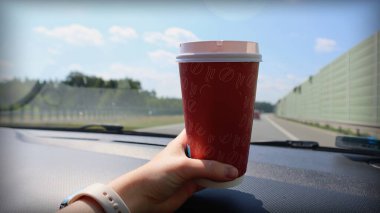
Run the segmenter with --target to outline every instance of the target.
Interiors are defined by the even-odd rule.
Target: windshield
[[[106,1],[52,2],[46,1],[1,1],[0,62],[0,122],[2,126],[77,127],[92,124],[105,124],[122,125],[125,130],[171,134],[178,134],[184,127],[184,120],[178,63],[175,58],[179,51],[179,43],[204,40],[237,40],[258,42],[263,59],[259,70],[251,141],[303,140],[316,141],[322,146],[335,147],[335,136],[344,135],[379,138],[380,114],[380,76],[379,72],[380,24],[380,3],[376,1],[306,1],[300,0],[268,1],[187,1],[142,1],[138,2]]]

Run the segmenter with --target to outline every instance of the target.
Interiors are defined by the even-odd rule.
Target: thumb
[[[205,178],[210,179],[216,181],[230,181],[238,177],[238,171],[234,166],[211,160],[190,159],[189,157],[188,162],[188,164],[187,162],[188,168],[184,169],[185,174],[188,178],[192,179],[201,178]]]

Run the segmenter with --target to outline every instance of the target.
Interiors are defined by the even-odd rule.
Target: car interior
[[[379,181],[380,176],[379,167],[380,157],[374,153],[359,154],[355,153],[313,149],[298,147],[293,148],[263,145],[257,145],[253,143],[250,147],[249,161],[246,174],[241,185],[227,189],[205,189],[193,195],[177,212],[292,212],[296,211],[305,212],[323,212],[333,210],[339,212],[376,212],[380,209],[379,194]],[[2,181],[1,212],[24,211],[49,212],[56,211],[60,203],[65,196],[95,182],[107,183],[113,179],[144,164],[162,149],[174,137],[137,134],[133,135],[33,129],[15,128],[1,128],[1,167]]]
[[[18,0],[0,2],[0,212],[57,212],[63,200],[94,183],[107,183],[146,164],[159,153],[184,129],[190,138],[182,157],[216,160],[211,150],[218,150],[226,164],[232,162],[244,167],[248,155],[247,169],[240,184],[227,188],[209,186],[193,194],[174,212],[380,212],[380,1],[242,0],[231,1],[197,0],[190,1],[152,0],[73,1]]]

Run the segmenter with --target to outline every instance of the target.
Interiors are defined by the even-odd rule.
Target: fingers
[[[176,140],[180,141],[178,143],[182,145],[182,147],[186,147],[185,146],[187,143],[187,136],[186,131],[187,130],[183,129],[180,134],[176,137]]]
[[[230,165],[221,163],[216,161],[209,160],[189,159],[189,158],[184,161],[182,168],[185,177],[190,179],[199,178],[206,178],[211,179],[217,181],[226,181],[235,179],[238,175],[238,170],[234,167]],[[188,141],[185,128],[171,143],[176,145],[180,145],[181,153],[185,148]]]
[[[167,210],[165,210],[165,208],[170,209],[178,209],[188,198],[192,196],[192,194],[196,192],[198,188],[198,185],[190,181],[186,183],[165,202],[165,206],[163,206],[164,210],[163,208],[161,212],[170,212]]]
[[[186,158],[183,162],[181,168],[181,172],[186,179],[207,178],[216,181],[227,181],[235,179],[238,175],[238,170],[233,166],[215,161],[209,160],[203,160]],[[177,146],[176,149],[179,147],[180,148],[180,152],[184,154],[184,150],[188,141],[185,128],[168,146]]]
[[[190,179],[205,178],[210,179],[216,181],[229,181],[235,179],[238,175],[238,170],[234,167],[230,165],[211,160],[188,159],[187,161],[187,165],[183,166],[183,172],[186,177]]]
[[[183,149],[187,146],[186,145],[188,139],[187,138],[186,131],[184,128],[179,135],[167,145],[170,146],[172,146],[181,147],[179,148]]]

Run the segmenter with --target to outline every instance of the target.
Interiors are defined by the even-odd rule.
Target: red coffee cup
[[[203,41],[183,43],[180,46],[180,53],[177,57],[179,65],[185,124],[186,131],[189,139],[188,152],[191,158],[214,160],[235,166],[239,172],[239,177],[233,181],[227,182],[216,182],[204,179],[198,180],[199,184],[206,187],[225,188],[240,184],[245,174],[248,160],[254,108],[259,63],[261,59],[258,48],[258,44],[254,42],[238,41]]]

